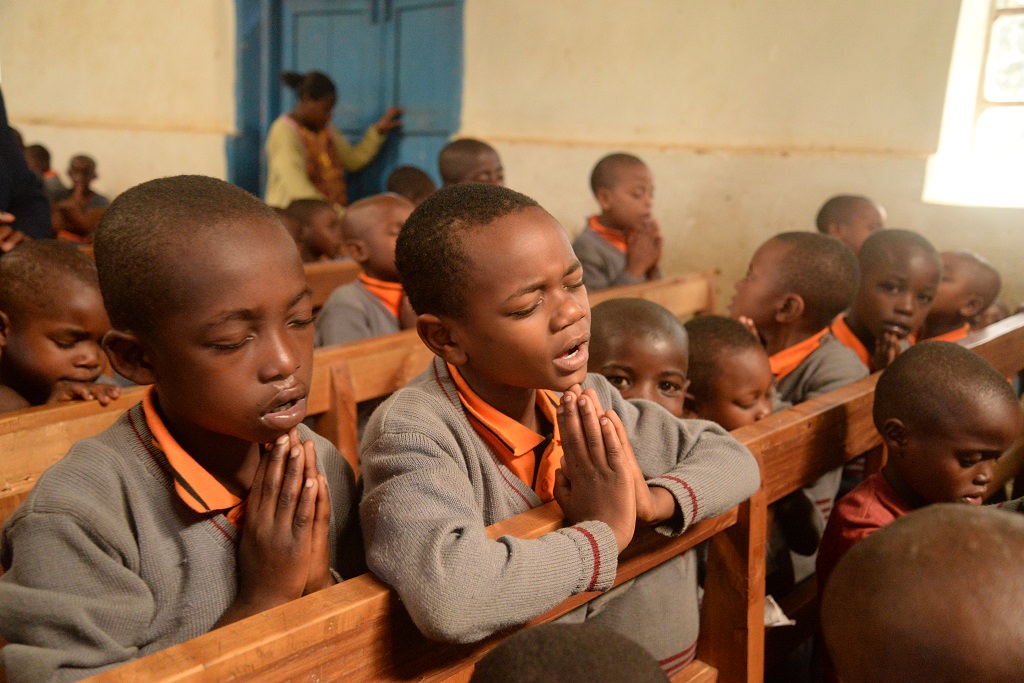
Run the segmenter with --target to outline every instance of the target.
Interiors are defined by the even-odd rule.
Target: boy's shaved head
[[[206,241],[222,239],[233,232],[242,233],[254,222],[273,223],[285,231],[273,209],[242,189],[224,181],[204,176],[183,175],[153,180],[136,186],[119,195],[106,211],[96,232],[95,253],[101,290],[113,325],[116,329],[141,333],[152,332],[161,313],[186,307],[189,302],[190,258]]]
[[[619,170],[625,166],[645,166],[644,162],[634,155],[626,153],[613,153],[602,158],[595,166],[591,173],[590,182],[592,192],[596,195],[600,188],[611,188],[616,184]]]
[[[836,238],[816,233],[800,232],[787,232],[775,236],[771,239],[790,246],[778,265],[781,278],[780,283],[784,291],[796,293],[804,300],[806,317],[818,328],[828,325],[831,320],[849,306],[855,296],[860,278],[857,258],[849,248]]]
[[[497,158],[497,152],[492,146],[480,140],[472,138],[463,138],[449,143],[439,153],[438,162],[440,174],[445,185],[450,185],[465,182],[470,171],[480,156],[492,154]]]
[[[1024,612],[1019,608],[1024,601],[1024,519],[1019,514],[957,504],[934,504],[902,517],[858,543],[844,557],[831,576],[822,600],[822,625],[830,654],[842,679],[848,683],[926,683],[970,681],[984,683],[1018,680],[1024,667]]]
[[[343,234],[346,240],[359,240],[364,239],[368,232],[381,226],[385,219],[384,213],[388,208],[397,207],[404,207],[411,210],[413,205],[409,200],[400,195],[392,193],[384,193],[362,199],[350,205],[342,219]]]
[[[26,317],[46,310],[53,305],[54,297],[66,287],[98,287],[97,271],[93,262],[71,243],[52,240],[26,241],[0,259],[0,310],[15,322]]]
[[[948,253],[950,257],[956,260],[959,265],[964,268],[971,291],[981,297],[983,301],[982,310],[991,305],[997,298],[1001,289],[1001,277],[998,271],[984,258],[978,254],[967,251],[955,251]]]
[[[499,218],[539,205],[536,201],[522,194],[500,186],[477,183],[453,185],[439,189],[412,212],[398,237],[395,258],[401,281],[412,306],[418,314],[428,313],[458,318],[464,310],[464,291],[467,266],[463,243],[464,236],[472,231],[484,229]]]
[[[865,240],[858,254],[861,275],[889,265],[892,251],[895,247],[907,247],[920,249],[930,254],[934,254],[936,263],[941,267],[938,253],[930,242],[920,234],[909,230],[890,228],[873,234]]]
[[[927,428],[939,424],[956,424],[958,414],[968,405],[991,405],[995,402],[1005,401],[1016,406],[1016,398],[1012,388],[1005,378],[986,361],[975,353],[955,343],[939,341],[926,341],[917,344],[902,353],[884,370],[877,383],[874,396],[873,417],[877,429],[881,431],[887,420],[895,418],[905,423]]]
[[[590,352],[592,357],[599,357],[603,355],[603,346],[612,338],[628,336],[644,339],[667,339],[685,351],[687,347],[687,334],[685,328],[670,311],[656,303],[641,298],[622,298],[608,300],[593,306],[591,310],[591,331]]]
[[[817,214],[816,225],[819,232],[828,234],[829,226],[834,223],[841,223],[847,221],[856,209],[865,205],[875,206],[874,202],[867,197],[858,195],[838,195],[831,198],[824,203]]]
[[[395,169],[388,177],[386,187],[387,191],[398,194],[408,199],[416,205],[436,190],[436,185],[429,175],[420,168],[413,166],[402,166]]]
[[[298,199],[291,202],[285,211],[290,217],[297,221],[300,227],[304,226],[309,224],[317,213],[326,209],[334,211],[333,206],[325,200],[308,198],[306,199]]]
[[[694,396],[703,397],[710,393],[712,384],[718,373],[720,360],[751,348],[763,349],[759,340],[739,321],[723,316],[710,315],[693,318],[684,324],[689,344],[689,361],[688,376],[691,392]]]

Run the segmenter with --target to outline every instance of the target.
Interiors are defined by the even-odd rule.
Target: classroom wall
[[[1024,211],[927,205],[920,201],[927,157],[936,150],[959,2],[954,0],[770,0],[639,0],[630,4],[606,0],[523,0],[507,3],[468,0],[466,11],[466,63],[462,133],[492,140],[503,157],[508,184],[537,198],[575,235],[594,206],[586,180],[594,162],[609,151],[628,150],[647,160],[656,181],[656,211],[668,244],[663,266],[669,272],[720,267],[724,306],[756,246],[778,231],[813,229],[814,216],[824,199],[838,193],[865,193],[887,206],[890,225],[920,230],[940,249],[973,248],[992,260],[1005,276],[1004,299],[1015,304],[1024,300],[1024,275],[1019,270],[1024,242]]]
[[[502,154],[510,185],[538,198],[574,235],[594,207],[586,181],[594,161],[609,151],[628,149],[648,160],[657,182],[656,210],[668,242],[664,265],[668,272],[721,267],[724,305],[755,247],[778,230],[813,229],[813,217],[824,198],[842,191],[868,194],[887,206],[891,225],[921,230],[941,249],[972,247],[991,259],[1004,274],[1006,300],[1024,302],[1024,276],[1019,271],[1024,210],[940,206],[920,201],[927,158],[936,148],[959,1],[953,0],[636,0],[626,3],[609,0],[466,0],[462,134],[490,139]],[[0,72],[11,118],[30,141],[44,141],[62,172],[70,155],[85,150],[99,159],[99,190],[113,194],[150,177],[186,172],[225,176],[224,142],[234,123],[234,3],[230,0],[109,0],[101,5],[63,0],[0,0]]]
[[[97,191],[113,195],[145,179],[179,173],[198,173],[220,177],[226,176],[225,137],[234,130],[234,3],[230,0],[110,0],[100,3],[63,0],[0,0],[0,80],[12,125],[21,130],[27,145],[39,141],[50,149],[53,167],[63,175],[71,155],[85,152],[98,161]]]

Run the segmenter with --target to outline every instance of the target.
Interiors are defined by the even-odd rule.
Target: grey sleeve
[[[673,535],[680,534],[697,521],[718,516],[750,497],[761,483],[758,463],[749,450],[718,425],[704,420],[684,420],[675,417],[659,405],[646,401],[625,399],[600,375],[588,375],[588,383],[594,386],[604,406],[615,410],[622,420],[642,471],[648,478],[648,484],[665,488],[673,494],[679,507],[682,519],[670,520],[657,528],[658,532]]]
[[[369,338],[374,336],[365,312],[349,299],[337,296],[337,290],[329,298],[317,316],[315,327],[315,346],[325,346],[343,344]]]
[[[108,539],[99,534],[89,522],[68,513],[22,510],[4,527],[2,557],[5,574],[0,579],[0,610],[3,636],[8,642],[3,653],[8,681],[78,680],[139,656],[139,636],[147,632],[156,611],[152,592],[133,567],[130,553],[119,549],[131,539]],[[130,525],[124,524],[124,533],[130,537]]]
[[[617,567],[617,548],[612,530],[603,522],[586,522],[529,540],[505,536],[492,541],[484,525],[482,489],[470,482],[457,441],[441,420],[431,420],[431,405],[420,404],[403,416],[395,416],[395,398],[373,417],[363,443],[361,465],[365,491],[360,510],[370,570],[397,591],[414,622],[427,637],[443,641],[475,642],[503,628],[529,621],[578,592],[610,589]]]

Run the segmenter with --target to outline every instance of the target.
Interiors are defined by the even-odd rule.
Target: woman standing
[[[304,74],[283,71],[280,80],[297,94],[298,101],[292,111],[279,117],[271,126],[266,143],[268,166],[266,201],[271,206],[285,208],[294,200],[312,198],[323,199],[340,208],[348,204],[344,171],[357,171],[369,163],[378,152],[388,131],[401,125],[401,109],[391,106],[378,121],[370,127],[357,145],[351,146],[331,123],[331,114],[337,100],[335,84],[324,73],[314,71]]]

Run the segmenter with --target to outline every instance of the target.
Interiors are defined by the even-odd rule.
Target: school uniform
[[[2,652],[8,681],[77,680],[208,632],[235,600],[238,585],[237,548],[245,521],[245,504],[209,474],[173,440],[154,408],[151,392],[102,434],[76,442],[67,455],[43,474],[28,497],[3,527],[0,557],[5,572],[0,580],[0,634],[9,642]],[[350,576],[362,567],[355,516],[355,478],[349,465],[330,443],[300,425],[301,438],[316,443],[318,466],[327,479],[331,497],[331,566]]]
[[[966,337],[967,337],[970,332],[970,323],[965,323],[961,326],[946,333],[918,341],[936,341],[957,342]]]
[[[873,350],[869,350],[854,333],[847,323],[847,313],[842,313],[834,319],[830,326],[830,333],[843,344],[855,352],[864,366],[870,369],[871,365],[870,360]],[[910,347],[911,343],[906,339],[900,341],[900,352],[904,351]]]
[[[793,406],[868,376],[868,370],[855,352],[837,340],[826,327],[810,337],[771,356],[770,363],[781,399]],[[820,535],[823,532],[841,483],[843,468],[841,465],[800,490],[814,505],[817,514],[812,522]],[[815,572],[815,555],[805,556],[790,552],[790,559],[794,572],[794,581],[798,582]],[[778,546],[779,538],[775,538],[774,545]]]
[[[593,291],[643,282],[646,278],[637,278],[624,271],[628,261],[625,236],[619,231],[610,230],[599,223],[596,216],[591,216],[583,230],[574,241],[572,246],[576,256],[582,265],[584,282],[588,290]]]
[[[341,344],[400,332],[399,312],[403,291],[401,284],[381,281],[360,274],[357,280],[334,290],[328,298],[318,315],[315,325],[315,346],[321,346]]]
[[[552,424],[551,441],[501,416],[472,392],[451,367],[436,357],[429,369],[383,404],[372,416],[361,445],[361,470],[365,488],[360,510],[370,569],[398,592],[416,625],[429,637],[445,641],[474,642],[507,627],[522,624],[581,591],[608,591],[615,577],[618,555],[613,531],[602,521],[584,521],[533,539],[487,538],[486,527],[551,500],[554,473],[561,456],[554,410],[559,397],[551,392],[537,391],[537,408]],[[589,374],[584,386],[594,388],[602,405],[620,414],[648,483],[665,488],[676,498],[681,514],[656,528],[665,535],[680,535],[696,521],[723,513],[753,493],[760,479],[756,462],[747,450],[713,422],[676,419],[655,403],[625,400],[602,376]],[[574,611],[568,620],[594,619],[642,643],[669,670],[676,671],[693,658],[699,622],[693,554],[688,552]]]

